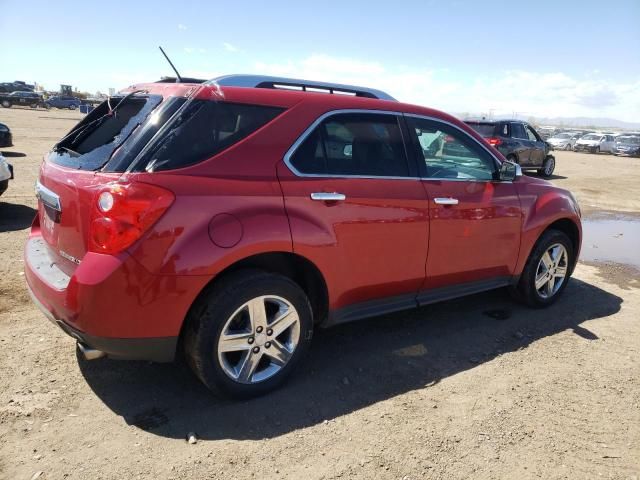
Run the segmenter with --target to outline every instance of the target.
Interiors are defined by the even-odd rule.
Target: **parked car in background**
[[[546,140],[551,137],[560,132],[561,130],[556,127],[546,126],[539,126],[536,130],[541,138],[544,140]]]
[[[9,164],[0,152],[0,196],[7,190],[9,182],[13,177],[13,167]]]
[[[640,156],[640,135],[622,135],[617,137],[611,152],[615,155],[624,156]]]
[[[39,209],[24,250],[24,274],[34,301],[50,319],[76,340],[86,359],[104,357],[168,361],[183,353],[197,376],[210,388],[237,396],[255,396],[276,388],[294,369],[310,345],[315,327],[329,326],[509,285],[518,298],[531,307],[548,307],[562,294],[576,265],[581,243],[581,212],[572,194],[541,179],[522,176],[521,170],[456,117],[427,108],[400,103],[384,92],[366,88],[283,78],[229,75],[204,84],[137,84],[110,101],[116,113],[104,101],[46,154],[36,184]]]
[[[69,109],[74,110],[78,108],[82,103],[82,102],[79,98],[71,96],[55,96],[50,98],[45,102],[51,107],[62,109]]]
[[[546,140],[554,149],[559,150],[572,150],[574,145],[577,140],[581,136],[579,133],[571,132],[562,132],[554,135]]]
[[[41,94],[35,92],[21,91],[17,91],[7,94],[0,93],[0,105],[5,108],[9,108],[13,106],[28,106],[34,108],[39,107],[48,108]]]
[[[487,121],[466,120],[465,122],[482,136],[509,160],[520,165],[523,170],[536,170],[541,176],[550,177],[555,169],[555,157],[550,154],[550,146],[538,134],[532,126],[524,122],[511,120]]]
[[[608,152],[612,152],[615,140],[614,136],[609,134],[591,133],[580,138],[574,143],[574,151],[584,151],[592,153]]]
[[[13,145],[12,140],[12,134],[10,129],[6,124],[2,123],[0,123],[0,147],[10,147]]]

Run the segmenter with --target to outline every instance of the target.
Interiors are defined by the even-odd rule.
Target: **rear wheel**
[[[573,244],[566,234],[557,230],[547,230],[540,238],[532,251],[523,271],[518,284],[512,292],[517,299],[532,307],[545,307],[555,302],[566,286],[569,279],[571,266],[574,260]]]
[[[190,312],[184,338],[185,355],[195,373],[211,390],[237,397],[250,397],[263,394],[278,387],[293,370],[309,347],[313,326],[312,311],[307,297],[302,289],[287,277],[260,271],[248,270],[235,273],[227,277],[201,298]]]
[[[555,158],[552,156],[547,156],[544,161],[541,169],[538,169],[538,174],[546,178],[551,177],[555,169]]]

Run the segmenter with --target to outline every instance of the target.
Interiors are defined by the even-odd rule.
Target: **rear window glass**
[[[67,167],[85,170],[97,170],[106,164],[115,150],[119,147],[156,107],[162,100],[162,96],[133,96],[129,97],[111,97],[108,102],[103,102],[80,122],[60,141],[55,145],[49,156],[50,161]]]
[[[147,168],[152,167],[153,171],[175,169],[191,165],[207,159],[237,143],[272,120],[285,109],[276,107],[228,103],[205,100],[195,100],[186,105],[159,140],[151,146],[140,165]]]
[[[496,128],[496,124],[490,123],[479,123],[467,122],[467,124],[482,136],[485,137],[490,137],[495,135]]]

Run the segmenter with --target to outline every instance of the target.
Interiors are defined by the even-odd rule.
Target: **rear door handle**
[[[332,201],[342,201],[346,200],[346,195],[341,193],[333,192],[315,192],[310,195],[311,199],[315,201],[325,201],[323,202]]]
[[[444,205],[458,205],[459,201],[457,200],[459,199],[447,197],[449,198],[434,198],[434,202],[437,204]]]

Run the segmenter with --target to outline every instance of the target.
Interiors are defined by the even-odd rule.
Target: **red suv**
[[[386,94],[372,89],[278,78],[235,75],[204,83],[152,83],[133,86],[92,111],[45,156],[36,187],[40,207],[25,248],[25,276],[33,298],[49,318],[75,339],[87,359],[102,357],[170,361],[180,352],[207,386],[237,396],[257,395],[275,387],[290,374],[310,344],[314,328],[375,316],[500,287],[509,287],[524,303],[537,308],[553,303],[565,288],[576,263],[581,243],[580,210],[573,195],[542,180],[522,176],[518,166],[507,161],[466,124],[442,112],[398,102]]]

